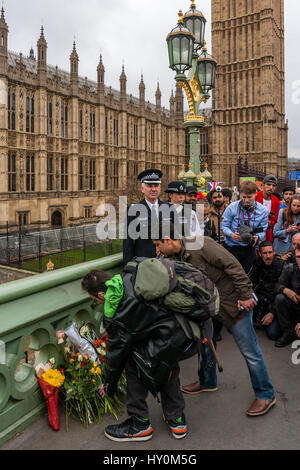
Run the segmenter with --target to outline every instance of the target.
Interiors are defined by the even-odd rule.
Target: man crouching
[[[163,414],[174,438],[179,439],[185,437],[187,433],[187,427],[184,412],[184,401],[180,387],[178,361],[185,355],[189,357],[197,352],[197,344],[195,340],[187,336],[174,315],[154,306],[144,303],[135,295],[132,278],[133,274],[129,272],[111,277],[105,272],[97,270],[93,270],[85,276],[82,282],[82,287],[97,304],[104,304],[104,327],[108,333],[107,352],[104,371],[105,383],[99,388],[99,392],[102,397],[106,395],[113,396],[116,391],[119,379],[125,367],[127,382],[127,410],[129,418],[117,425],[111,425],[105,428],[105,437],[117,442],[130,441],[145,441],[151,438],[153,430],[149,418],[149,414],[146,399],[149,391],[155,396],[160,392]]]

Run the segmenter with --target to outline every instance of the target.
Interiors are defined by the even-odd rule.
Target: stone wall
[[[20,279],[22,279],[33,275],[36,274],[32,272],[14,268],[1,265],[0,266],[0,284],[2,284]]]

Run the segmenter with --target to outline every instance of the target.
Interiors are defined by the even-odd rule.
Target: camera
[[[245,223],[241,225],[240,226],[238,231],[241,239],[242,244],[251,245],[253,242],[253,231],[249,224]]]

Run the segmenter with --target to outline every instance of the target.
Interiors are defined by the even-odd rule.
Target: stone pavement
[[[271,379],[276,391],[277,403],[266,416],[251,418],[244,414],[254,398],[246,364],[226,329],[223,333],[223,341],[218,343],[218,351],[224,370],[219,376],[219,391],[212,393],[206,393],[196,396],[185,396],[186,406],[185,412],[190,432],[185,439],[177,441],[171,436],[162,418],[160,405],[150,396],[148,400],[151,414],[151,420],[154,430],[153,438],[147,442],[122,444],[113,442],[104,437],[103,427],[116,421],[113,417],[105,417],[101,424],[93,425],[86,429],[72,419],[69,424],[69,432],[65,432],[64,413],[61,409],[61,430],[55,433],[48,425],[46,416],[39,419],[24,431],[3,445],[0,450],[137,450],[172,450],[176,451],[197,450],[300,450],[300,365],[293,365],[291,359],[294,350],[289,346],[282,349],[275,348],[273,343],[266,338],[263,331],[258,331],[259,340]],[[181,380],[183,384],[190,383],[196,379],[196,357],[181,363]]]

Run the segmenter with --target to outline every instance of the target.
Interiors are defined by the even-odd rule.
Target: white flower
[[[81,336],[85,336],[89,331],[89,329],[85,324],[80,330],[80,334]]]
[[[67,353],[65,354],[70,353],[70,348],[69,347],[65,347],[64,350],[64,352]]]
[[[55,357],[54,359],[53,357],[49,359],[49,361],[53,366],[55,363]]]
[[[106,354],[106,353],[105,349],[104,349],[100,347],[96,349],[98,350],[97,351],[101,356],[105,356]]]
[[[83,356],[79,354],[78,356],[78,360],[80,363],[83,359]]]

